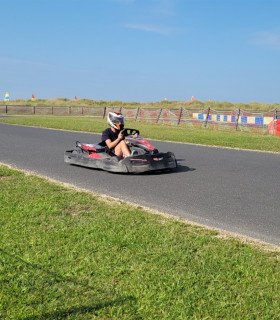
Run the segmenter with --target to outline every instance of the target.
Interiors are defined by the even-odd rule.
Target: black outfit
[[[110,129],[112,128],[109,128],[105,129],[102,133],[102,144],[105,145],[106,145],[106,142],[105,141],[109,139],[110,139],[112,143],[114,141],[118,138],[119,132],[117,131],[118,132],[114,132]]]
[[[107,148],[108,148],[105,141],[109,139],[110,139],[112,143],[114,141],[118,138],[119,132],[120,131],[112,132],[111,127],[106,129],[102,132],[102,139],[101,137],[102,142],[99,144],[106,147]],[[106,149],[109,151],[107,151],[110,155],[114,156],[115,148],[115,147],[111,149]]]

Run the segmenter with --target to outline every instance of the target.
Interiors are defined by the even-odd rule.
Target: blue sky
[[[201,101],[261,102],[280,103],[280,0],[0,0],[1,9],[0,30],[1,39],[0,62],[0,95],[4,98],[6,90],[12,99],[30,99],[33,93],[37,99],[61,97],[72,99],[75,97],[98,100],[150,102],[160,101],[166,98],[171,101],[190,100],[192,96]]]

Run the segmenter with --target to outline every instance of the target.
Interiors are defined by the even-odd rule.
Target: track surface
[[[170,151],[174,152],[179,163],[177,172],[160,174],[159,173],[136,175],[128,175],[114,174],[102,171],[67,165],[63,161],[64,151],[73,147],[76,140],[89,143],[99,142],[100,135],[25,127],[0,124],[0,162],[6,163],[21,169],[31,170],[39,174],[97,192],[102,193],[167,213],[186,218],[195,222],[222,229],[258,239],[273,244],[280,245],[280,199],[279,195],[280,175],[280,154],[265,153],[207,147],[192,145],[154,141],[150,142],[162,152]]]

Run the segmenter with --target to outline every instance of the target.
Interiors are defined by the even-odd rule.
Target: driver
[[[122,114],[118,112],[109,112],[107,117],[107,121],[110,126],[110,128],[105,129],[102,134],[102,144],[107,146],[110,152],[116,155],[117,156],[123,157],[127,157],[131,155],[131,152],[126,143],[124,139],[125,139],[124,134],[123,136],[124,122],[124,118]]]

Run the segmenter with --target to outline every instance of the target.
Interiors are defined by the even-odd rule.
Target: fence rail
[[[193,110],[181,108],[177,109],[153,109],[135,108],[129,109],[125,108],[93,107],[84,107],[86,106],[76,107],[32,106],[8,105],[0,105],[0,114],[13,115],[21,114],[30,115],[87,115],[99,118],[105,118],[108,111],[121,111],[127,120],[155,123],[161,123],[165,125],[186,126],[194,127],[213,128],[219,130],[227,130],[256,131],[260,133],[266,133],[275,134],[276,130],[276,120],[280,118],[280,114],[277,109],[264,112],[254,111],[246,111],[241,109],[226,111],[221,111],[208,108],[204,110]]]

